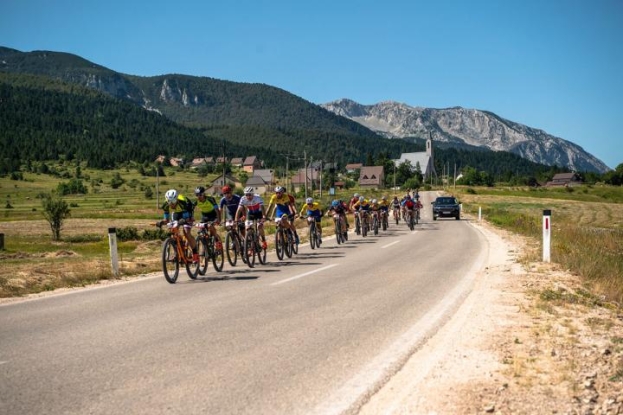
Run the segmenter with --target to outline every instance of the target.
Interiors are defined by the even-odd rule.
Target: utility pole
[[[304,150],[304,172],[305,182],[304,186],[305,192],[305,197],[307,198],[308,191],[307,186],[307,175],[308,177],[307,168],[307,163],[306,150]]]
[[[222,150],[223,172],[223,181],[222,186],[224,186],[226,185],[226,181],[225,177],[226,173],[225,156],[225,139],[223,138]]]

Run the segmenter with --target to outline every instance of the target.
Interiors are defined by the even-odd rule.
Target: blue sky
[[[321,0],[311,1],[281,0],[181,1],[1,0],[0,5],[0,45],[24,51],[49,50],[73,53],[121,73],[147,76],[175,73],[273,85],[317,104],[347,97],[365,105],[390,100],[416,106],[443,108],[457,106],[491,111],[502,117],[533,127],[578,144],[613,168],[623,162],[623,136],[619,121],[623,105],[623,0],[537,0],[357,1]]]

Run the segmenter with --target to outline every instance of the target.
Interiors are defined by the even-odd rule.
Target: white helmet
[[[165,194],[165,198],[167,202],[171,204],[176,202],[178,197],[178,193],[177,190],[173,189],[169,189]]]
[[[377,199],[372,199],[371,204],[377,204]]]
[[[277,186],[275,189],[275,192],[278,193],[283,193],[285,192],[285,188],[281,186]]]
[[[363,202],[365,200],[364,196],[360,196],[359,198],[359,202]]]
[[[313,198],[309,197],[307,198],[306,199],[306,203],[308,204],[312,204],[313,202]]]
[[[254,190],[253,187],[247,187],[244,189],[244,193],[247,194],[254,194]]]
[[[355,198],[359,198],[360,195],[357,193],[355,193],[353,197]]]

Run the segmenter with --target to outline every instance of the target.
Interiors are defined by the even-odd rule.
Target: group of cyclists
[[[161,226],[171,221],[178,221],[179,225],[192,224],[198,211],[201,216],[200,222],[214,238],[216,250],[222,251],[223,247],[216,226],[227,221],[239,222],[245,220],[258,220],[258,233],[264,250],[267,246],[263,223],[271,217],[277,224],[293,232],[296,245],[301,242],[294,221],[298,217],[316,221],[316,227],[321,243],[322,233],[321,219],[324,215],[332,216],[334,221],[342,220],[345,233],[350,228],[347,213],[354,212],[357,234],[363,220],[367,220],[369,215],[389,215],[390,206],[395,214],[404,217],[406,212],[410,211],[414,212],[422,207],[416,190],[412,198],[409,191],[400,201],[396,195],[390,202],[385,195],[379,200],[375,199],[369,200],[357,193],[347,202],[335,198],[325,211],[321,205],[311,197],[307,197],[301,209],[297,211],[295,198],[281,186],[276,187],[266,207],[262,197],[251,187],[246,187],[242,196],[235,195],[230,186],[226,185],[221,188],[222,194],[220,201],[207,194],[204,186],[198,186],[194,192],[197,200],[193,201],[175,189],[168,190],[165,194],[165,201],[162,206],[164,217],[157,225]],[[196,243],[191,234],[191,226],[184,226],[184,231],[193,253],[193,262],[199,261]]]

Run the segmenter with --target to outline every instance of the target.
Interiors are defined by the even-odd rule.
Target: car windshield
[[[455,204],[456,202],[454,198],[438,198],[437,201],[437,203],[442,204]]]

